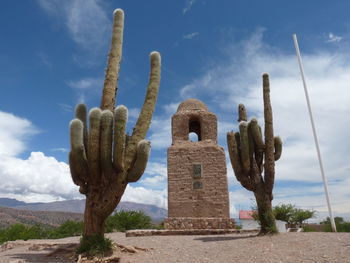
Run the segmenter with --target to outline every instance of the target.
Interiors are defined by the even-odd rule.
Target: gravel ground
[[[136,253],[123,252],[119,250],[114,253],[121,257],[120,263],[141,263],[182,262],[186,263],[199,262],[264,262],[318,262],[350,262],[350,233],[286,233],[273,236],[259,236],[243,234],[237,234],[202,236],[164,236],[130,237],[126,238],[123,233],[113,233],[108,235],[114,242],[126,246],[131,246],[143,248],[147,248],[148,252],[140,250]],[[26,242],[20,241],[16,241],[0,248],[0,263],[11,262],[74,262],[74,260],[66,258],[69,253],[64,257],[60,253],[48,257],[47,254],[54,250],[63,252],[69,248],[71,243],[76,244],[79,239],[75,237],[56,240],[31,240]]]

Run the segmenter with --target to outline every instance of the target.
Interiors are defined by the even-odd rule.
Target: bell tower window
[[[189,126],[189,140],[192,141],[201,141],[201,126],[199,121],[196,117],[195,119],[190,119]]]

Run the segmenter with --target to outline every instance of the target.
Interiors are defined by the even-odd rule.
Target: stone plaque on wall
[[[193,189],[202,189],[203,187],[203,186],[202,182],[198,181],[194,181],[193,184]]]
[[[200,178],[202,177],[202,173],[201,164],[193,164],[193,177],[196,178]]]

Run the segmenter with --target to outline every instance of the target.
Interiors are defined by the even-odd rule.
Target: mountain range
[[[45,203],[28,203],[9,198],[0,198],[0,228],[15,223],[34,224],[36,223],[52,225],[58,225],[67,220],[82,220],[85,207],[85,199],[60,201]],[[131,210],[136,211],[142,211],[146,214],[151,217],[153,222],[161,222],[167,215],[167,210],[153,205],[143,204],[131,202],[120,202],[116,210],[118,211],[122,210],[129,211]]]

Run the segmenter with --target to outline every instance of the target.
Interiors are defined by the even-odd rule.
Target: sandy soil
[[[292,262],[350,262],[350,233],[286,233],[273,236],[258,237],[254,235],[238,234],[203,236],[167,236],[127,237],[122,233],[113,233],[108,235],[113,241],[124,246],[116,247],[114,255],[120,257],[120,262],[125,263],[129,262],[138,263],[183,262],[187,263],[198,262]],[[0,263],[11,262],[77,262],[72,253],[79,239],[75,237],[55,240],[37,240],[9,242],[0,248]],[[136,253],[128,252],[129,245],[131,249],[136,248]],[[146,251],[137,248],[148,248]]]

